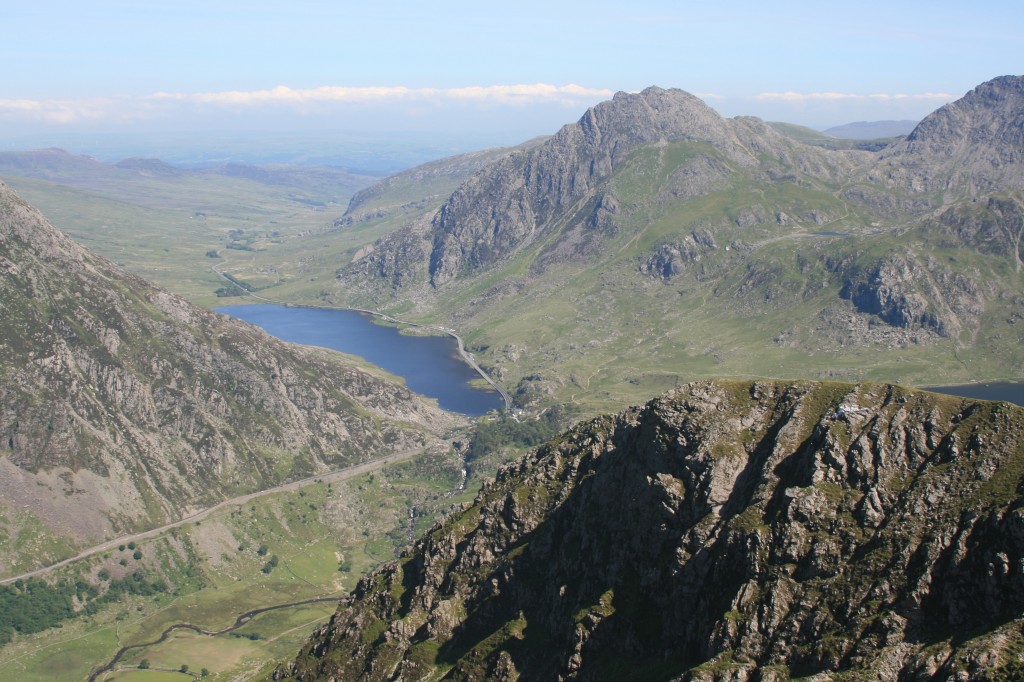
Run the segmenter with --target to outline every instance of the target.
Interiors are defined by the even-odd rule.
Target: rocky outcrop
[[[82,249],[0,183],[0,292],[4,321],[0,336],[0,506],[10,511],[0,525],[31,515],[71,546],[98,541],[119,532],[158,525],[212,501],[404,449],[441,444],[437,433],[453,420],[402,387],[347,364],[337,354],[285,344],[244,323],[196,307]],[[14,534],[3,533],[3,552],[13,551]],[[54,557],[37,556],[39,564]]]
[[[949,235],[949,245],[955,247],[966,245],[984,254],[1009,257],[1014,265],[1014,269],[1019,273],[1024,265],[1024,200],[1019,193],[1009,193],[989,196],[978,201],[966,203],[944,210],[937,220],[930,222],[927,229],[944,232]]]
[[[902,255],[891,255],[877,262],[867,270],[858,270],[843,286],[840,295],[850,300],[860,312],[876,316],[890,325],[908,330],[925,329],[942,336],[955,336],[963,329],[975,330],[985,307],[986,295],[974,278],[954,271],[931,258],[920,259],[913,252]]]
[[[705,254],[717,248],[713,236],[707,230],[697,230],[681,241],[659,246],[654,252],[640,267],[641,272],[650,275],[668,279],[681,274],[687,265],[700,261]]]
[[[840,294],[845,298],[850,299],[861,312],[877,315],[882,319],[892,325],[909,329],[925,327],[931,328],[940,333],[946,333],[945,327],[929,309],[928,299],[912,290],[913,282],[923,275],[919,269],[913,268],[902,256],[890,256],[869,271],[864,282],[848,281]]]
[[[996,190],[1024,187],[1024,78],[1017,76],[1003,76],[983,83],[960,99],[939,109],[924,119],[907,138],[883,151],[877,165],[871,172],[872,178],[900,188],[918,192],[948,192],[955,196],[974,196]]]
[[[274,679],[417,680],[586,680],[609,679],[723,680],[852,679],[994,679],[1019,669],[1024,596],[1024,412],[1007,404],[979,403],[883,385],[708,383],[688,385],[640,408],[585,423],[500,472],[471,506],[443,521],[395,561],[363,579],[351,598]]]

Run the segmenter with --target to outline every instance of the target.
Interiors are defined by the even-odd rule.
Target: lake
[[[270,334],[285,341],[328,348],[359,356],[373,364],[404,378],[408,388],[422,395],[436,399],[443,409],[471,416],[480,416],[492,409],[503,409],[504,403],[498,392],[473,387],[468,382],[481,377],[461,359],[455,339],[448,336],[403,336],[396,327],[375,324],[370,315],[356,311],[284,306],[271,304],[221,306],[215,310],[258,326]]]
[[[996,401],[1007,401],[1024,407],[1024,383],[1018,382],[989,382],[949,386],[923,387],[924,390],[963,397]]]

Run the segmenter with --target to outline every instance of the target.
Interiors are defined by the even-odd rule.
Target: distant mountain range
[[[846,139],[859,139],[864,140],[881,138],[904,137],[912,132],[919,122],[908,120],[887,120],[883,121],[861,121],[828,128],[823,131],[826,135],[837,138]]]
[[[0,176],[7,175],[39,179],[84,188],[110,187],[112,183],[127,183],[145,177],[168,178],[180,178],[188,176],[218,175],[246,178],[260,183],[289,186],[305,189],[311,189],[330,186],[337,190],[348,187],[361,188],[373,181],[373,177],[339,168],[327,166],[261,165],[226,163],[197,169],[176,166],[154,158],[129,158],[113,163],[103,163],[92,157],[72,154],[58,147],[38,150],[13,152],[0,152]]]

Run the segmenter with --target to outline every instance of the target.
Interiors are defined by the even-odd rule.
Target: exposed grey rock
[[[637,149],[688,140],[706,143],[740,167],[756,165],[759,153],[807,172],[813,170],[830,173],[835,162],[844,163],[839,155],[829,162],[815,150],[792,154],[786,141],[763,122],[749,117],[725,120],[704,103],[686,92],[651,87],[638,94],[621,93],[589,110],[576,124],[567,125],[546,143],[531,152],[513,155],[491,166],[464,183],[442,207],[434,221],[429,271],[431,283],[437,288],[459,276],[497,263],[552,229],[555,221],[572,213]],[[721,161],[705,154],[676,170],[666,192],[678,199],[695,196],[718,184],[730,171]]]
[[[909,253],[905,255],[892,255],[878,262],[866,272],[860,271],[845,283],[839,295],[852,301],[860,312],[874,315],[891,325],[905,329],[929,329],[943,336],[955,336],[962,328],[975,329],[985,308],[986,295],[974,279],[929,258],[922,260]]]
[[[213,501],[361,461],[393,450],[440,444],[438,432],[453,419],[400,386],[351,365],[336,353],[286,344],[249,325],[192,305],[78,246],[0,183],[0,297],[3,321],[0,341],[0,500],[40,519],[45,527],[73,545],[97,542],[119,533],[159,525]],[[56,479],[64,479],[73,495],[39,494]],[[42,564],[53,558],[42,554],[34,558]]]
[[[1009,679],[1021,668],[1020,623],[1024,615],[1023,410],[1006,404],[986,404],[874,384],[692,383],[634,410],[584,423],[501,471],[470,506],[434,527],[399,559],[366,577],[328,624],[318,630],[294,662],[278,670],[275,679],[418,680],[473,680],[505,675],[533,680],[595,680],[613,673],[635,679],[695,680],[834,679]]]
[[[871,177],[901,188],[917,192],[938,191],[974,195],[983,194],[994,190],[1024,187],[1024,79],[1016,76],[1003,76],[983,83],[962,98],[937,110],[924,119],[905,140],[884,150],[876,167],[870,173]]]
[[[657,248],[650,258],[641,265],[640,270],[646,274],[657,276],[668,279],[682,273],[686,265],[701,260],[704,254],[717,248],[711,233],[705,230],[697,230],[680,242],[663,245]]]

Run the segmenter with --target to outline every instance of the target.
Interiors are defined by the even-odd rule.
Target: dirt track
[[[225,500],[212,507],[199,511],[174,522],[142,532],[113,539],[83,550],[74,556],[51,565],[0,580],[0,585],[11,583],[17,580],[40,576],[56,569],[96,554],[114,549],[120,545],[151,538],[186,524],[202,520],[214,512],[233,505],[241,505],[262,496],[279,492],[295,490],[305,487],[319,481],[336,481],[349,479],[381,468],[386,465],[410,459],[424,452],[423,448],[392,454],[384,457],[330,472],[319,474],[264,490]]]

